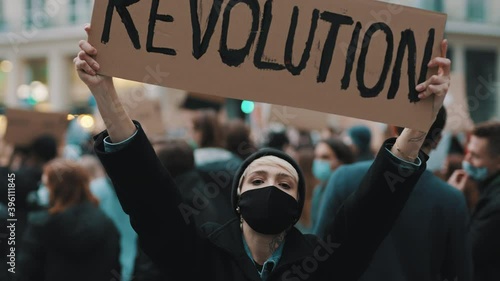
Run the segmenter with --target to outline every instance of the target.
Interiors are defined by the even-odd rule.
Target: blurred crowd
[[[9,274],[7,260],[9,246],[3,238],[1,242],[0,280],[50,280],[137,281],[170,280],[168,272],[161,272],[138,247],[137,236],[119,202],[112,184],[94,153],[92,136],[71,122],[63,148],[52,136],[42,135],[26,147],[15,147],[7,165],[0,168],[0,181],[6,181],[9,173],[16,173],[16,274]],[[447,112],[443,109],[430,130],[423,149],[433,162],[440,163],[436,169],[426,171],[417,185],[391,232],[378,249],[370,266],[360,280],[447,280],[448,276],[457,276],[459,280],[493,280],[500,275],[500,162],[500,122],[479,123],[472,131],[459,134],[444,133]],[[186,222],[199,226],[209,221],[223,224],[235,216],[231,208],[231,187],[234,174],[243,160],[261,147],[272,147],[288,153],[299,163],[306,179],[307,190],[303,214],[296,226],[302,233],[323,236],[327,228],[334,223],[336,212],[360,184],[374,157],[372,132],[368,126],[358,125],[346,129],[326,128],[320,132],[301,130],[292,138],[290,128],[283,126],[269,129],[264,137],[253,135],[248,125],[243,120],[237,119],[221,123],[216,112],[208,110],[200,110],[193,116],[188,139],[151,138],[160,161],[174,178],[184,203],[178,206]],[[6,231],[7,215],[7,182],[0,184],[0,233]],[[394,138],[401,132],[400,128],[388,126],[386,135]],[[445,154],[436,155],[433,151],[444,148]]]

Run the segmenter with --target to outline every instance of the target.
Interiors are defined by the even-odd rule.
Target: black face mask
[[[299,216],[299,211],[298,202],[290,195],[274,186],[267,186],[269,187],[260,188],[247,191],[241,194],[239,204],[240,211],[243,218],[248,224],[253,229],[257,232],[264,234],[271,235],[279,234],[296,222],[296,221]]]

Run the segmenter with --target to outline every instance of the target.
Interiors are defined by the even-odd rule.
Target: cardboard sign
[[[162,112],[160,102],[157,100],[151,100],[147,99],[133,105],[124,103],[125,108],[129,116],[134,120],[140,121],[143,128],[146,133],[150,136],[161,136],[165,135],[166,131],[166,127],[162,120]]]
[[[328,114],[322,112],[314,111],[298,108],[288,107],[290,106],[271,105],[267,106],[267,103],[264,107],[265,111],[265,119],[270,123],[280,123],[286,126],[290,126],[294,127],[298,129],[309,130],[321,130],[329,126],[334,124],[329,120],[336,117],[334,115]]]
[[[96,58],[101,67],[100,74],[112,76],[217,96],[251,100],[343,115],[425,130],[431,125],[432,100],[419,101],[415,86],[431,75],[426,65],[432,57],[439,56],[446,18],[444,14],[375,1],[357,0],[290,0],[284,1],[262,0],[100,0],[95,2],[89,42],[99,50]]]
[[[4,138],[7,143],[17,146],[24,146],[29,145],[38,137],[47,134],[49,134],[56,138],[60,146],[63,142],[69,121],[68,122],[67,113],[48,113],[35,111],[16,109],[7,109],[6,113],[7,121],[7,128]]]

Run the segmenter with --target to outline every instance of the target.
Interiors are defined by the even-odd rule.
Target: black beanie
[[[249,165],[255,160],[262,157],[267,156],[275,156],[279,158],[284,160],[289,163],[294,167],[298,174],[298,197],[299,214],[297,220],[300,218],[304,204],[305,196],[305,188],[306,188],[303,174],[298,164],[287,154],[279,150],[270,148],[263,148],[249,156],[241,165],[237,171],[234,178],[233,182],[232,191],[232,203],[233,211],[239,215],[236,211],[237,206],[238,202],[238,193],[237,191],[241,176]]]

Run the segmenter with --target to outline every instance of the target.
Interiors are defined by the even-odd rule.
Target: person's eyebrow
[[[259,170],[251,172],[248,176],[249,177],[255,174],[263,176],[267,176],[268,174],[268,172],[264,170]]]
[[[290,174],[284,173],[279,173],[277,176],[281,178],[288,178],[292,180],[296,183],[298,181],[294,178],[296,177],[291,176]]]

